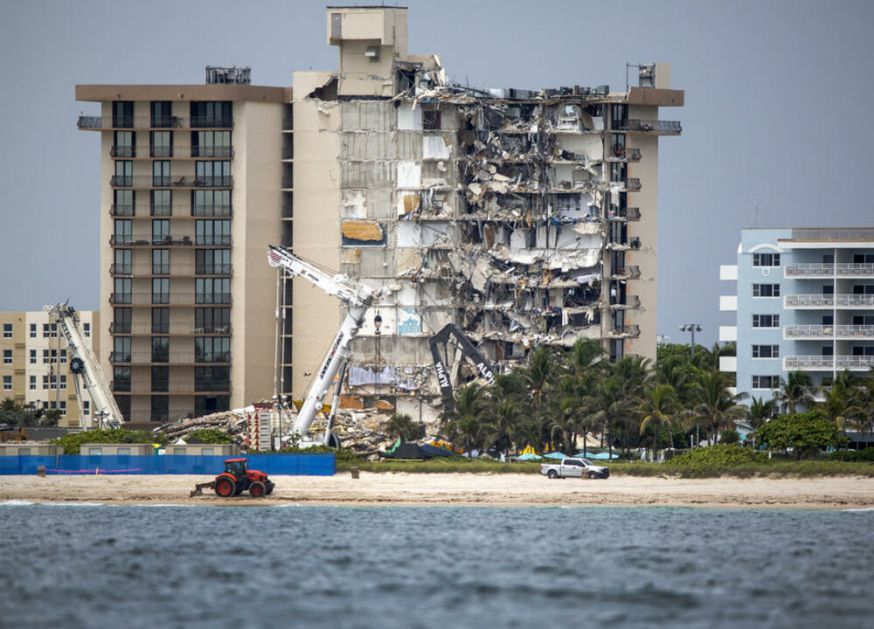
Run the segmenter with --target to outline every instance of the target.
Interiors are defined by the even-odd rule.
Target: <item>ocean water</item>
[[[0,504],[0,627],[412,627],[602,627],[864,627],[874,623],[874,511],[710,510],[667,508],[374,508],[294,506],[243,508],[165,506],[35,505],[17,501]]]

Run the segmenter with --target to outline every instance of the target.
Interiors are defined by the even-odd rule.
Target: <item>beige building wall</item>
[[[340,240],[339,210],[340,204],[339,130],[340,108],[337,101],[318,101],[307,98],[308,94],[330,82],[335,75],[328,72],[295,72],[293,76],[294,87],[294,225],[293,248],[295,254],[334,271],[340,270],[339,248]],[[326,294],[306,280],[294,279],[292,316],[294,333],[292,354],[293,372],[292,392],[295,398],[303,397],[313,374],[317,369],[340,325],[340,306],[337,299]]]
[[[0,399],[11,399],[24,404],[26,400],[26,387],[25,368],[27,351],[26,346],[26,312],[0,312]]]

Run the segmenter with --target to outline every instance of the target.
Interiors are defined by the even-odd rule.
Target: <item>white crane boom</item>
[[[124,419],[116,403],[109,385],[105,378],[96,358],[86,343],[84,335],[79,325],[79,316],[74,308],[65,303],[44,306],[44,311],[48,312],[51,321],[55,322],[69,347],[69,365],[74,379],[80,411],[80,426],[84,428],[92,427],[84,412],[83,396],[80,385],[80,378],[93,403],[92,416],[98,419],[99,427],[119,428]]]
[[[268,262],[272,267],[281,268],[293,276],[305,278],[330,295],[336,295],[347,305],[347,314],[338,331],[310,386],[293,428],[301,438],[305,437],[335,377],[346,362],[349,354],[349,345],[358,332],[362,324],[367,310],[381,291],[362,284],[357,284],[342,274],[331,275],[295,255],[281,247],[270,245],[268,252]]]

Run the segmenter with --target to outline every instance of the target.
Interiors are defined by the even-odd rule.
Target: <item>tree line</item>
[[[653,458],[663,448],[687,448],[738,441],[737,421],[751,429],[753,438],[774,417],[801,415],[800,410],[811,411],[840,430],[874,431],[874,371],[861,378],[847,372],[840,374],[829,388],[817,392],[807,374],[791,372],[771,399],[753,398],[743,405],[746,395],[733,393],[733,376],[719,371],[719,356],[734,355],[734,344],[716,345],[711,349],[675,344],[660,345],[656,362],[632,355],[613,361],[607,360],[599,341],[583,339],[567,350],[543,346],[531,351],[525,363],[497,377],[493,385],[487,387],[473,381],[455,391],[455,409],[444,415],[441,427],[444,435],[466,450],[495,450],[512,455],[530,445],[538,451],[561,451],[568,454],[594,447],[620,452],[630,458],[632,452],[645,447]],[[392,434],[413,439],[417,429],[407,416],[395,416],[385,426]]]

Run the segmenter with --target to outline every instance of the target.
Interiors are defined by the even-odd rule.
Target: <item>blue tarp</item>
[[[517,457],[516,458],[517,461],[538,461],[543,459],[540,455],[530,454],[524,454]]]
[[[445,457],[454,456],[454,453],[444,448],[439,447],[428,444],[423,444],[419,447],[431,457]]]
[[[36,474],[37,466],[45,466],[47,474],[179,474],[200,474],[213,476],[223,470],[226,456],[153,455],[149,456],[113,456],[61,455],[56,457],[52,456],[0,456],[0,475],[25,475]],[[313,454],[252,454],[244,455],[249,461],[250,468],[259,470],[271,475],[303,475],[328,476],[336,474],[336,456],[332,453]]]
[[[544,458],[558,460],[562,460],[568,456],[560,452],[551,452],[553,453],[548,453],[543,455]]]

